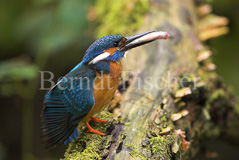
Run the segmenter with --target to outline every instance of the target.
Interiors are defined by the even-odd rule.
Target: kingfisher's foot
[[[98,131],[99,130],[95,130],[88,124],[90,123],[87,123],[85,124],[88,129],[86,132],[89,133],[87,132],[95,133],[102,136],[105,136],[105,134]]]
[[[94,117],[91,117],[91,120],[88,122],[96,121],[94,122],[101,123],[107,123],[107,121],[105,120],[101,120]]]

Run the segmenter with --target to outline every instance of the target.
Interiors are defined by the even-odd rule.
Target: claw
[[[89,124],[90,123],[87,123],[85,124],[88,129],[86,132],[89,133],[87,132],[95,133],[102,136],[105,136],[105,134],[100,132],[97,130],[95,130],[92,128],[91,127]]]

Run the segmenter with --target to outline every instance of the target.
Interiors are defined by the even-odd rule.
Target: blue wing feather
[[[94,102],[93,91],[94,79],[96,75],[95,71],[87,65],[80,63],[56,84],[45,96],[44,106],[42,114],[42,135],[46,148],[53,148],[53,149],[63,142],[66,143],[68,138],[71,143],[73,137],[74,140],[79,134],[77,128],[78,123],[88,114],[94,105],[95,101]]]

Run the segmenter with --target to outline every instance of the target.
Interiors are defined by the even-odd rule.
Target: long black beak
[[[150,31],[142,33],[128,37],[126,37],[127,40],[125,41],[123,45],[120,49],[121,51],[124,50],[128,50],[145,44],[153,41],[157,39],[166,39],[171,37],[171,35],[170,34],[166,32],[161,32],[157,31],[153,30],[155,31]]]

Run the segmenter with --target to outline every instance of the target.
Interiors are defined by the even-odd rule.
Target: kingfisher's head
[[[157,39],[166,39],[170,37],[171,37],[169,33],[165,32],[164,32],[151,31],[147,32],[128,37],[124,37],[119,35],[112,35],[103,37],[95,41],[87,50],[83,59],[83,63],[86,63],[90,65],[95,64],[101,61],[119,61],[125,54],[128,50],[142,45],[153,41]]]

